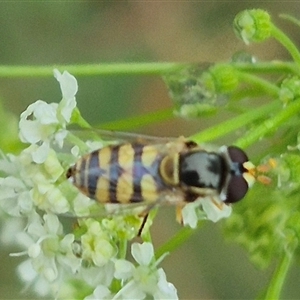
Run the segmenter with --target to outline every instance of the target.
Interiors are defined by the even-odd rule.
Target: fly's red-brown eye
[[[232,176],[228,185],[227,190],[227,194],[225,203],[234,203],[240,200],[245,196],[247,192],[249,187],[247,181],[242,177],[244,176]]]
[[[243,167],[244,163],[248,161],[248,157],[243,150],[235,146],[230,146],[226,149],[228,150],[228,154],[231,160],[230,171],[231,175],[230,180],[228,184],[227,190],[226,203],[234,203],[240,200],[245,196],[247,192],[249,187],[247,181],[243,178],[243,173],[248,171]]]
[[[235,146],[230,146],[226,149],[228,149],[228,153],[233,163],[234,162],[242,164],[248,161],[249,161],[248,157],[245,152],[241,149]]]

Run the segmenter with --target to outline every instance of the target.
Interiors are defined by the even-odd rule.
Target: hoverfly
[[[110,203],[131,205],[139,203],[151,207],[162,204],[175,204],[178,209],[177,219],[181,221],[180,213],[185,204],[192,202],[202,197],[210,197],[218,203],[228,204],[237,202],[243,198],[256,179],[256,167],[251,163],[243,150],[235,146],[223,146],[216,150],[211,150],[183,137],[172,139],[122,133],[123,142],[106,146],[82,157],[68,170],[66,176],[82,193],[102,204]]]

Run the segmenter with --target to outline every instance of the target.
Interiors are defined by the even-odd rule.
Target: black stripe
[[[142,197],[142,192],[141,181],[144,174],[144,166],[142,162],[142,157],[144,146],[143,144],[134,144],[136,145],[132,145],[134,150],[134,161],[133,165],[135,173],[133,171],[133,193],[130,202],[133,203],[141,202],[143,200]]]
[[[119,203],[118,199],[117,198],[117,186],[118,180],[122,172],[122,169],[119,164],[119,150],[122,145],[118,146],[111,147],[111,152],[110,165],[109,174],[110,178],[109,185],[109,202],[114,203]]]
[[[99,163],[99,151],[95,151],[90,154],[90,159],[89,164],[87,167],[86,173],[84,174],[88,174],[88,182],[87,186],[89,194],[89,195],[91,198],[95,198],[95,194],[96,192],[98,179],[100,174],[99,172],[100,168]]]
[[[79,179],[78,176],[75,176],[76,180],[76,185],[80,187],[86,188],[86,186],[88,183],[86,181],[86,159],[81,159],[80,164],[80,168],[77,172],[79,173]]]

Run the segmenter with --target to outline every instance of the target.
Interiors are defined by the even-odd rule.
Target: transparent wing
[[[133,142],[138,141],[146,143],[144,144],[148,144],[167,143],[177,139],[173,137],[160,137],[141,134],[125,132],[105,130],[93,128],[89,129],[74,129],[70,130],[73,134],[83,139],[83,140],[88,139],[94,139],[98,138],[99,140],[108,141],[116,141],[120,143],[123,142]]]
[[[116,203],[108,203],[102,204],[93,199],[87,197],[81,194],[81,203],[73,203],[72,211],[62,215],[64,216],[74,218],[108,218],[113,217],[117,215],[125,216],[129,215],[136,216],[142,216],[146,215],[149,211],[157,207],[178,206],[183,206],[185,203],[184,198],[181,192],[177,191],[170,191],[163,194],[159,195],[155,201],[150,203],[151,202],[144,201],[133,203],[122,204]]]

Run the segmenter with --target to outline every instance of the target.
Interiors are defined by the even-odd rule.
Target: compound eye
[[[230,180],[227,190],[227,194],[226,198],[225,203],[234,203],[241,200],[246,194],[248,190],[249,187],[248,184],[245,179],[241,176],[233,176]]]
[[[242,164],[248,161],[250,161],[249,160],[245,152],[241,149],[235,146],[230,146],[227,148],[228,152],[228,153],[233,163],[234,162],[240,163]]]

